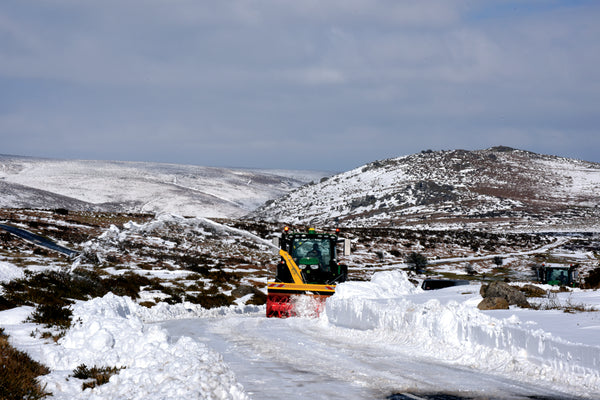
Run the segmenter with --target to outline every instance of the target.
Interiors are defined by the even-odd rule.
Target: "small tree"
[[[465,270],[469,276],[472,276],[477,274],[477,272],[473,265],[469,263],[465,268]]]
[[[498,266],[501,266],[503,263],[503,258],[500,256],[495,256],[493,259],[494,264]]]
[[[411,252],[407,257],[405,261],[405,262],[411,266],[411,270],[414,270],[418,272],[422,272],[426,266],[427,266],[428,262],[427,258],[422,254],[417,252]]]

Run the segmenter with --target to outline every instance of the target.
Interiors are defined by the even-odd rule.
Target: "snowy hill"
[[[258,219],[317,224],[337,223],[343,226],[437,226],[477,226],[540,229],[588,229],[597,225],[600,220],[600,164],[540,154],[503,147],[495,147],[484,150],[425,151],[418,154],[375,162],[301,188],[269,203],[255,211],[251,216]]]
[[[243,215],[270,199],[278,197],[295,188],[312,180],[318,180],[328,174],[314,171],[272,171],[233,169],[156,163],[42,159],[0,155],[0,207],[84,210],[157,213],[162,212],[209,217],[234,217]]]

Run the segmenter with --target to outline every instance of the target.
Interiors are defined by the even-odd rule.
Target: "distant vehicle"
[[[432,290],[445,288],[455,286],[465,285],[469,285],[471,283],[467,280],[463,280],[441,279],[425,279],[421,286],[423,290]]]
[[[572,264],[568,266],[562,265],[549,265],[541,264],[543,265],[533,267],[536,274],[536,279],[539,283],[551,285],[577,287],[578,271],[577,272],[578,265]]]

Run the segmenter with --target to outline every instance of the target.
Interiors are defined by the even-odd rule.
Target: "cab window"
[[[291,257],[297,262],[304,258],[318,258],[320,263],[328,266],[332,258],[330,241],[328,239],[312,238],[295,238],[292,242],[292,246]]]

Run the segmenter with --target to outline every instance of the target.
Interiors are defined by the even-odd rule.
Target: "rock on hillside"
[[[496,147],[484,150],[425,151],[418,154],[380,161],[322,180],[319,184],[306,185],[276,200],[269,202],[250,215],[254,218],[290,223],[319,224],[337,224],[341,226],[419,226],[436,227],[484,225],[501,229],[508,228],[582,230],[596,226],[600,219],[600,164],[540,154],[504,147]]]

